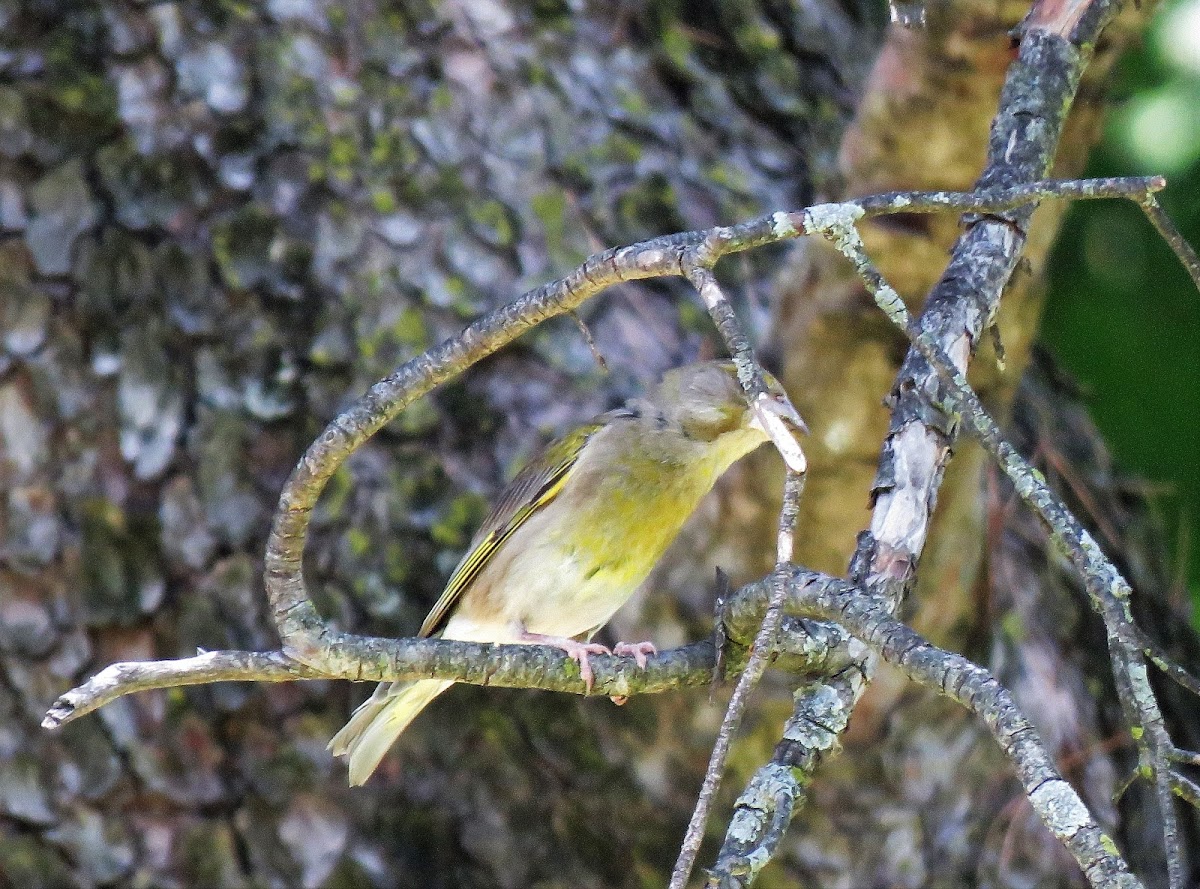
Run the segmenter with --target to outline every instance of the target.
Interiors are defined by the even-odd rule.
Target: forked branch
[[[809,234],[827,236],[854,261],[885,308],[902,323],[924,355],[951,383],[957,404],[984,439],[990,422],[937,342],[912,325],[899,298],[874,271],[862,251],[854,225],[856,219],[896,212],[964,211],[996,214],[1043,198],[1127,197],[1151,207],[1152,193],[1165,185],[1157,178],[1036,183],[974,192],[895,193],[765,216],[738,225],[665,237],[595,255],[566,277],[528,293],[380,381],[328,427],[303,456],[282,493],[267,550],[266,589],[283,645],[276,653],[214,652],[180,660],[114,665],[60,698],[43,723],[53,729],[126,693],[153,688],[231,680],[285,681],[326,677],[376,681],[427,678],[586,693],[577,665],[555,649],[532,646],[483,645],[440,640],[384,639],[335,632],[319,617],[305,586],[301,565],[309,518],[324,485],[349,454],[411,402],[547,318],[570,312],[585,300],[617,282],[680,274],[693,281],[735,361],[750,404],[758,409],[766,387],[748,339],[710,269],[724,255]],[[749,694],[771,658],[781,653],[815,669],[839,665],[832,682],[847,682],[843,712],[848,713],[863,684],[862,655],[838,628],[799,627],[783,605],[797,589],[789,561],[804,467],[803,453],[787,428],[761,417],[789,467],[771,597],[761,602],[754,587],[742,591],[731,601],[729,627],[733,640],[750,647],[750,656],[729,709],[698,806],[673,879],[674,887],[686,884],[728,747]],[[625,696],[707,683],[718,659],[711,643],[698,643],[659,654],[642,671],[625,659],[596,658],[594,694]],[[1112,850],[1072,846],[1088,874],[1126,874],[1124,864]],[[1078,537],[1086,560],[1080,564],[1104,573],[1111,569],[1090,538]],[[894,608],[894,597],[877,598],[866,570],[855,575],[865,594]],[[1114,629],[1114,638],[1128,648],[1139,637]],[[817,585],[845,590],[846,582],[822,576]],[[1108,580],[1099,602],[1121,601]],[[1155,725],[1145,706],[1134,708],[1144,726]],[[998,444],[994,452],[1001,462],[1018,458]],[[1158,744],[1155,763],[1176,750]],[[1134,675],[1134,690],[1140,699],[1143,682]],[[1100,881],[1094,885],[1137,885]]]
[[[523,686],[581,692],[584,686],[570,660],[539,646],[492,646],[434,640],[387,639],[336,633],[317,615],[299,570],[308,519],[324,485],[349,454],[409,404],[546,319],[569,312],[604,289],[622,282],[685,274],[685,254],[704,245],[703,260],[710,266],[722,256],[803,236],[832,215],[853,218],[941,210],[999,212],[1039,198],[1143,198],[1166,185],[1160,177],[1050,182],[972,192],[895,192],[802,211],[774,213],[737,225],[662,237],[596,254],[564,278],[539,287],[469,326],[461,334],[408,363],[378,383],[327,427],[302,457],[283,490],[268,549],[266,587],[284,646],[279,652],[207,652],[196,658],[119,664],[59,698],[43,723],[53,729],[122,695],[146,689],[226,681],[340,678],[365,681],[434,677],[469,683]],[[639,694],[684,684],[665,653],[652,661],[646,683],[598,661],[597,694]],[[750,349],[744,336],[732,345],[744,359]],[[728,302],[714,300],[715,312],[725,313]]]

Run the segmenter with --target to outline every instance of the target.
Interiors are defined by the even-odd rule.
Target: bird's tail
[[[399,735],[421,711],[453,683],[433,680],[422,680],[414,682],[381,683],[372,696],[356,709],[348,723],[333,737],[328,746],[335,755],[348,756],[349,783],[355,786],[364,784]]]

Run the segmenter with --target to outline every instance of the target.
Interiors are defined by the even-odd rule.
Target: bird
[[[611,650],[590,640],[642,583],[706,493],[733,463],[768,439],[760,417],[749,407],[732,361],[702,361],[669,370],[650,392],[598,417],[554,441],[518,473],[496,501],[421,627],[418,636],[475,642],[541,644],[559,648],[576,661],[589,692],[594,678],[588,656],[594,654],[632,655],[642,669],[655,651],[653,643],[621,643]],[[347,756],[350,785],[364,784],[400,734],[425,707],[454,683],[432,679],[381,683],[328,744],[334,756]],[[767,373],[768,409],[802,432],[805,426],[777,380]]]

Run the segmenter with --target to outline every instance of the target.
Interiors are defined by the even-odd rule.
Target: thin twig
[[[1146,674],[1140,642],[1128,605],[1132,590],[1128,583],[1058,496],[1048,488],[1042,476],[1005,440],[964,377],[937,342],[913,322],[902,301],[870,261],[851,218],[830,216],[818,222],[829,239],[852,263],[881,309],[909,338],[914,347],[948,386],[960,415],[966,419],[985,448],[1012,481],[1020,498],[1035,510],[1077,570],[1107,628],[1119,697],[1130,723],[1140,729],[1136,738],[1143,766],[1150,770],[1160,805],[1170,887],[1182,889],[1183,871],[1177,824],[1171,800],[1167,754],[1172,749],[1163,718]]]
[[[64,694],[57,699],[42,721],[42,728],[56,729],[124,695],[154,689],[211,683],[221,681],[248,681],[279,682],[323,677],[320,672],[296,663],[280,652],[213,651],[201,653],[193,657],[164,661],[114,663],[95,675],[83,685]]]
[[[1175,794],[1194,808],[1200,809],[1200,784],[1183,775],[1172,771],[1172,785]]]
[[[577,664],[556,648],[538,645],[503,645],[435,639],[389,639],[358,636],[351,651],[347,652],[339,669],[301,665],[282,652],[215,651],[188,658],[159,661],[113,663],[79,687],[60,695],[43,720],[43,728],[55,729],[86,714],[123,695],[154,689],[228,681],[256,681],[275,682],[311,679],[338,679],[376,682],[434,678],[485,686],[531,688],[571,693],[613,696],[653,693],[708,683],[715,660],[711,641],[698,642],[650,655],[645,668],[637,667],[630,657],[595,656],[590,660],[595,678],[590,691],[580,675]],[[730,624],[738,642],[749,641],[743,625]],[[807,650],[801,648],[794,654],[803,658]]]
[[[596,254],[564,278],[539,287],[469,326],[460,334],[405,365],[371,387],[367,393],[333,421],[311,445],[284,486],[267,545],[264,576],[273,619],[289,657],[318,668],[345,661],[342,654],[352,636],[335,632],[321,619],[307,591],[301,568],[310,515],[327,481],[355,448],[394,418],[407,405],[544,320],[571,311],[602,290],[621,282],[666,276],[703,274],[722,256],[809,234],[803,221],[822,207],[807,211],[777,212],[732,226],[667,236]],[[983,189],[970,193],[938,192],[907,192],[835,206],[857,208],[858,214],[880,214],[954,208],[992,213],[1048,197],[1109,198],[1159,187],[1157,179],[1073,181],[1046,181],[1017,187]],[[716,302],[714,318],[731,351],[744,387],[756,399],[767,391],[740,327],[725,324],[732,311]],[[782,436],[778,439],[792,469],[801,469]]]
[[[766,669],[783,616],[783,604],[789,593],[785,569],[791,558],[791,545],[804,482],[803,474],[789,471],[785,482],[784,501],[779,523],[779,562],[772,578],[772,592],[762,624],[751,649],[751,655],[731,697],[714,745],[699,794],[669,884],[669,889],[685,889],[702,842],[708,815],[721,782],[730,745],[743,717],[747,701]]]
[[[878,654],[924,686],[951,697],[980,717],[1014,767],[1038,816],[1077,861],[1092,886],[1114,889],[1141,886],[1087,809],[1077,792],[1064,780],[1036,732],[1008,692],[988,671],[960,655],[938,648],[890,614],[891,604],[847,584],[804,584],[804,601],[792,604],[814,616],[842,623],[858,638],[870,645]]]
[[[744,390],[758,418],[788,466],[777,544],[777,565],[782,566],[791,561],[795,526],[807,461],[793,431],[782,422],[776,395],[768,395],[764,376],[747,336],[731,305],[722,292],[711,267],[720,253],[725,237],[718,231],[684,255],[685,273],[698,292],[734,361]],[[750,658],[736,685],[723,718],[669,885],[673,889],[685,889],[701,845],[708,816],[722,778],[730,744],[740,724],[749,697],[764,673],[782,620],[781,602],[787,593],[781,581],[773,593],[750,653]],[[788,403],[787,407],[797,419],[799,414]]]
[[[1200,258],[1193,247],[1186,240],[1149,190],[1137,201],[1152,224],[1176,255],[1191,278],[1196,288],[1200,291]]]
[[[1140,638],[1142,650],[1149,659],[1157,668],[1183,688],[1200,698],[1200,679],[1193,674],[1184,667],[1171,659],[1169,655],[1158,643],[1146,636],[1140,627],[1134,627]]]
[[[348,672],[336,673],[299,664],[281,652],[214,651],[183,659],[117,663],[107,667],[79,687],[66,692],[54,703],[41,724],[47,729],[56,729],[122,696],[148,690],[229,681],[279,682],[312,679],[344,679],[354,681],[394,681],[421,678],[437,678],[485,686],[531,688],[579,694],[588,693],[575,662],[553,647],[525,645],[494,645],[435,639],[376,639],[362,637],[365,644],[351,653],[362,658]],[[594,656],[591,661],[596,678],[591,694],[611,696],[654,693],[709,684],[716,661],[712,643],[707,641],[659,652],[641,669],[624,657]],[[794,671],[812,673],[838,668],[849,660],[849,637],[837,627],[789,617],[778,648],[780,658]],[[730,609],[723,622],[733,645],[735,666],[740,662],[742,647],[753,643],[768,603],[749,589],[730,596]]]
[[[594,339],[590,329],[577,311],[573,310],[568,313],[575,323],[579,331],[590,351],[594,360],[601,371],[606,372],[609,370],[607,362]]]
[[[1166,180],[1160,176],[1144,177],[1121,177],[1078,180],[1044,180],[1009,186],[986,188],[971,192],[911,192],[901,191],[872,195],[849,202],[859,206],[866,217],[901,213],[931,213],[945,211],[996,214],[1045,199],[1081,200],[1119,198],[1141,199],[1146,195],[1166,188]]]
[[[683,262],[686,275],[696,289],[733,360],[742,386],[754,413],[790,470],[797,473],[806,473],[807,460],[796,438],[796,432],[783,421],[781,413],[787,410],[795,420],[800,415],[785,397],[768,392],[762,368],[755,355],[749,340],[729,301],[722,291],[710,267],[725,245],[725,236],[717,230],[699,245],[686,253]]]

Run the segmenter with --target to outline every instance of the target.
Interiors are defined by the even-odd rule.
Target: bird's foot
[[[594,681],[594,676],[589,660],[589,655],[594,654],[613,655],[612,651],[605,646],[597,643],[585,642],[563,637],[544,635],[526,631],[521,634],[521,641],[529,643],[542,644],[561,649],[565,653],[579,665],[581,676],[584,680],[587,693],[591,693]]]
[[[657,649],[653,643],[647,641],[636,643],[618,643],[613,649],[613,654],[619,656],[633,656],[638,667],[644,670],[647,666],[647,657],[651,655],[657,655]],[[610,700],[617,706],[623,706],[629,698],[623,694],[618,696],[610,696]]]
[[[613,649],[613,654],[620,656],[633,656],[638,667],[644,670],[647,666],[647,656],[657,655],[657,650],[654,644],[648,641],[634,643],[619,642]]]

